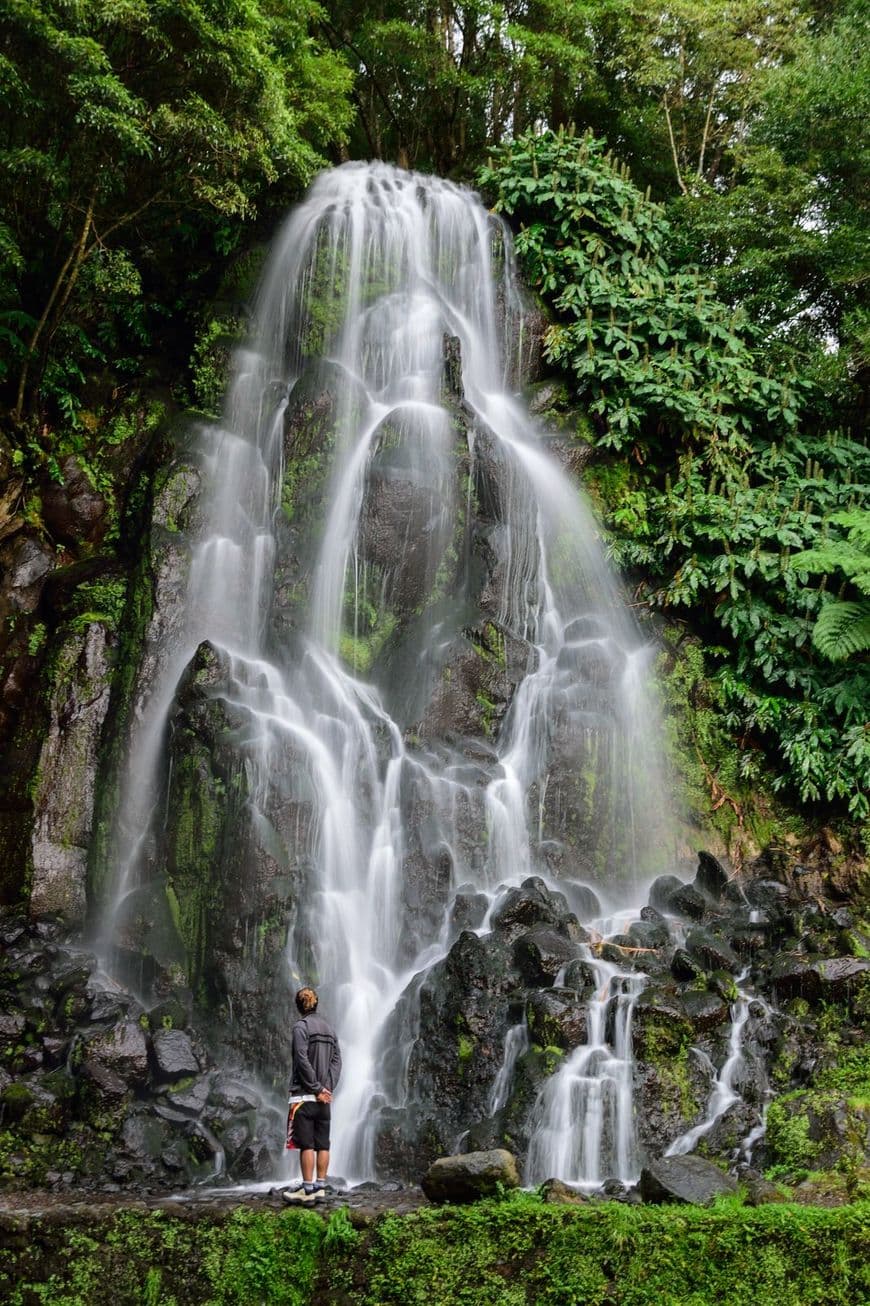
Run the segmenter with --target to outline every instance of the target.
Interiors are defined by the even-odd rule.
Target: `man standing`
[[[329,1160],[331,1101],[341,1073],[341,1058],[337,1035],[331,1025],[317,1013],[318,995],[313,989],[304,986],[296,993],[295,1002],[300,1016],[292,1030],[292,1069],[288,1110],[287,1148],[299,1150],[303,1185],[301,1189],[285,1190],[282,1197],[288,1202],[308,1204],[324,1199]]]

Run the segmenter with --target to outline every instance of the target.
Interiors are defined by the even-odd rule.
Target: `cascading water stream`
[[[743,1063],[743,1035],[749,1016],[750,998],[739,986],[747,976],[745,972],[737,978],[737,998],[731,1007],[731,1024],[727,1054],[720,1070],[715,1078],[705,1118],[695,1126],[676,1139],[667,1149],[665,1156],[684,1155],[693,1151],[702,1137],[709,1133],[721,1117],[741,1098],[734,1085],[739,1071]]]
[[[315,979],[342,1040],[346,1070],[335,1106],[335,1166],[350,1179],[373,1174],[378,1103],[403,1106],[407,1063],[384,1055],[386,1021],[412,979],[445,953],[450,899],[460,883],[491,893],[541,870],[543,812],[554,748],[574,747],[591,795],[585,838],[600,880],[627,896],[668,858],[655,725],[645,686],[648,653],[601,551],[589,511],[512,390],[523,317],[507,233],[471,193],[446,182],[377,165],[349,165],[322,176],[290,219],[271,256],[256,307],[253,343],[238,355],[223,422],[200,433],[198,527],[193,531],[181,622],[139,696],[116,838],[117,877],[104,924],[105,952],[124,935],[132,901],[140,905],[160,879],[159,809],[167,785],[163,760],[179,681],[204,640],[220,651],[253,829],[284,802],[279,776],[311,807],[307,881],[299,887],[287,958],[285,1003],[297,978]],[[597,993],[588,1006],[589,1038],[538,1104],[529,1177],[557,1174],[588,1186],[636,1169],[631,1120],[631,1009],[644,980],[590,957]],[[328,462],[326,506],[307,546],[313,559],[296,636],[284,645],[270,626],[282,547],[280,504],[293,449],[284,449],[287,415],[316,367],[332,386],[332,437],[311,456]],[[433,728],[434,703],[449,690],[452,650],[465,639],[475,603],[503,650],[511,648],[513,686],[500,730],[472,748],[460,733]],[[418,908],[405,890],[415,861],[446,868],[434,907]],[[405,523],[386,559],[378,534],[391,511]],[[445,381],[445,347],[457,340],[462,383]],[[495,1082],[492,1102],[505,1098],[510,1083]]]

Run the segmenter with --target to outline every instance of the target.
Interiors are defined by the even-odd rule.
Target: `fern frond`
[[[817,548],[803,551],[793,556],[791,560],[792,565],[796,570],[816,574],[833,574],[841,571],[846,577],[851,578],[868,570],[868,553],[847,541],[829,541]]]
[[[870,650],[870,602],[850,602],[832,601],[824,606],[813,628],[812,641],[816,649],[829,661],[843,661],[856,654]]]
[[[849,542],[858,547],[870,551],[870,510],[854,508],[833,514],[829,520],[834,523],[846,527],[848,536]]]

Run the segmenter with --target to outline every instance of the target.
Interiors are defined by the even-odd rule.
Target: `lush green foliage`
[[[691,188],[700,178],[712,181],[725,172],[774,68],[792,54],[812,19],[813,5],[802,0],[731,0],[727,5],[701,0],[675,0],[664,9],[652,0],[433,0],[409,4],[390,0],[327,0],[325,31],[356,71],[357,153],[392,158],[406,164],[467,173],[487,148],[534,126],[584,123],[603,135],[662,191]]]
[[[312,1212],[238,1212],[224,1221],[127,1212],[86,1227],[41,1224],[29,1242],[16,1236],[0,1261],[0,1282],[10,1303],[49,1301],[55,1306],[125,1306],[145,1302],[152,1306],[241,1305],[302,1306],[315,1301],[352,1301],[361,1306],[422,1303],[426,1306],[539,1306],[577,1302],[610,1306],[695,1306],[718,1301],[734,1306],[850,1306],[870,1293],[870,1229],[866,1204],[831,1210],[784,1205],[751,1210],[732,1200],[709,1210],[683,1207],[634,1209],[614,1203],[576,1207],[547,1205],[529,1193],[502,1200],[386,1218],[359,1236],[337,1212],[328,1224]]]
[[[331,53],[319,51],[306,33],[313,6],[277,6],[257,0],[128,0],[120,5],[107,0],[14,0],[7,8],[0,58],[0,176],[0,324],[11,365],[6,380],[19,418],[51,397],[66,420],[74,424],[84,380],[109,359],[116,374],[133,373],[156,314],[177,311],[180,296],[164,280],[177,267],[231,248],[269,183],[304,184],[321,160],[320,147],[341,135],[347,121],[347,69]],[[169,300],[154,303],[156,284]]]
[[[741,315],[727,308],[716,296],[710,280],[691,268],[672,268],[667,258],[672,229],[662,210],[636,189],[602,142],[587,135],[579,141],[562,131],[537,135],[530,132],[498,151],[479,177],[484,188],[496,194],[496,205],[521,224],[515,246],[530,279],[559,315],[546,340],[547,358],[571,371],[581,397],[588,396],[591,411],[602,418],[601,443],[621,450],[638,441],[661,447],[684,435],[703,442],[706,460],[717,466],[748,450],[751,432],[764,421],[791,428],[796,421],[794,389],[760,372],[751,334]]]
[[[523,137],[499,152],[481,176],[500,206],[523,222],[516,244],[525,268],[559,315],[546,340],[549,357],[563,366],[600,420],[599,444],[633,455],[597,480],[617,560],[640,576],[650,605],[686,614],[720,664],[718,682],[726,722],[736,742],[741,780],[758,781],[764,764],[773,767],[775,788],[787,788],[804,802],[841,802],[858,819],[870,814],[870,669],[860,659],[841,669],[815,655],[811,635],[825,652],[859,653],[864,625],[859,602],[832,601],[825,579],[809,585],[810,572],[844,572],[858,589],[863,582],[863,516],[855,507],[870,485],[870,457],[866,444],[843,433],[820,433],[802,419],[809,383],[766,375],[756,332],[736,318],[695,271],[668,264],[670,225],[593,140],[551,133]]]
[[[827,577],[840,575],[860,593],[858,600],[839,598],[823,605],[812,631],[812,642],[822,655],[832,661],[840,661],[870,650],[870,532],[870,511],[856,509],[832,515],[831,524],[846,527],[846,539],[829,539],[819,546],[801,553],[794,558],[792,565],[798,570]]]

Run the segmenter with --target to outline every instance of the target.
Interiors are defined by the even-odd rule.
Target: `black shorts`
[[[331,1110],[330,1103],[314,1102],[302,1102],[293,1114],[291,1131],[292,1135],[292,1146],[300,1150],[312,1150],[321,1151],[330,1150],[330,1132]]]

